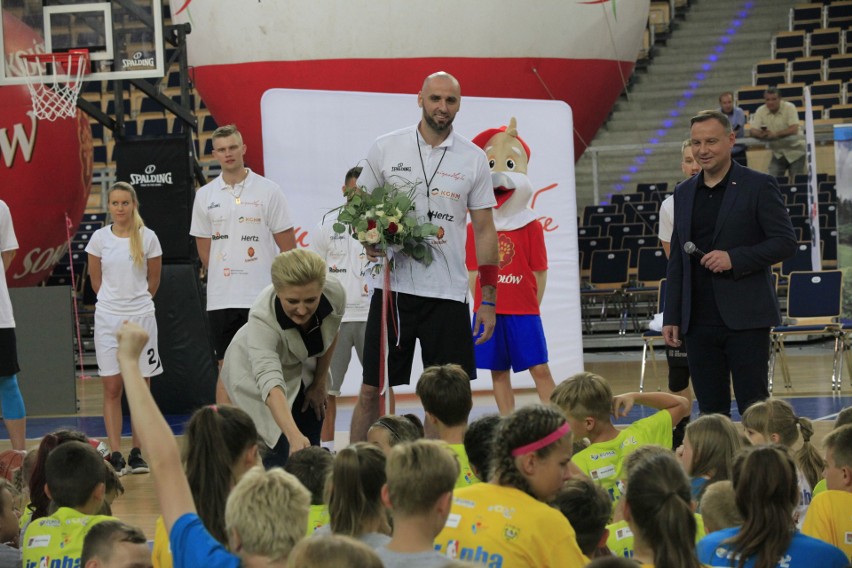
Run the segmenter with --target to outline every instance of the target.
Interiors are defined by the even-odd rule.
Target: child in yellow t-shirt
[[[847,424],[852,424],[852,406],[848,406],[839,412],[836,418],[833,427],[833,431]],[[826,480],[821,478],[813,489],[812,496],[814,498],[819,494],[827,490]]]
[[[92,526],[102,521],[115,519],[113,517],[98,515],[104,502],[105,486],[105,470],[103,457],[88,442],[70,441],[56,447],[47,458],[45,466],[46,489],[57,509],[52,515],[34,520],[27,526],[22,544],[23,556],[23,566],[40,566],[45,565],[70,566],[79,565],[85,535]]]
[[[476,484],[455,491],[451,511],[444,528],[434,541],[436,550],[450,558],[493,566],[556,566],[568,568],[585,566],[588,562],[578,546],[574,529],[561,512],[547,505],[557,494],[569,475],[568,466],[572,450],[572,437],[565,417],[556,409],[539,405],[531,405],[519,409],[500,421],[492,449],[495,467],[490,482]]]
[[[455,488],[465,487],[480,482],[472,470],[465,450],[464,439],[467,423],[472,406],[472,396],[469,377],[460,365],[452,364],[440,365],[426,368],[417,382],[416,392],[424,408],[427,427],[434,428],[439,439],[449,444],[458,457],[461,469]]]
[[[638,447],[649,443],[671,448],[673,426],[690,414],[690,402],[683,397],[667,393],[628,393],[614,397],[606,380],[598,375],[586,372],[573,376],[557,386],[550,399],[565,413],[575,436],[588,438],[591,443],[587,448],[573,456],[572,463],[578,470],[608,491],[615,507],[623,492],[620,483],[624,458]],[[611,415],[617,417],[626,416],[636,403],[660,410],[651,416],[636,421],[622,430],[616,429],[611,420]]]
[[[852,560],[852,424],[847,424],[830,432],[823,441],[826,451],[826,466],[824,471],[827,490],[815,496],[809,507],[802,530],[804,534],[817,538],[838,547]]]
[[[330,519],[327,505],[324,501],[324,497],[326,482],[332,470],[333,458],[330,452],[324,448],[311,446],[293,454],[289,458],[284,470],[296,477],[311,493],[311,503],[308,517],[307,536],[311,535],[319,528],[329,524]]]

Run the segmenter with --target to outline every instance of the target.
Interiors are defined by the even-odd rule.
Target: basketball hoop
[[[82,77],[89,72],[89,57],[87,49],[75,49],[61,53],[46,53],[22,54],[21,57],[25,60],[24,73],[32,100],[34,113],[37,118],[52,121],[62,118],[70,118],[76,116],[76,102],[83,83]]]

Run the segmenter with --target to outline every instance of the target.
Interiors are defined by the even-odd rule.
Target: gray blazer
[[[221,375],[225,388],[234,404],[248,413],[252,418],[260,435],[269,447],[274,447],[282,434],[265,402],[271,390],[277,386],[283,389],[291,409],[302,382],[307,388],[313,381],[317,358],[325,353],[337,335],[345,309],[345,293],[341,284],[329,275],[322,293],[331,303],[333,311],[322,320],[321,327],[324,350],[311,358],[297,329],[283,329],[276,319],[275,304],[278,300],[272,285],[264,289],[258,296],[249,312],[248,322],[237,332],[225,354]]]

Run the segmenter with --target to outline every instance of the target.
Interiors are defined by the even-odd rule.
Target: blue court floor
[[[84,432],[90,437],[101,438],[106,436],[102,416],[66,416],[61,417],[29,418],[27,424],[27,435],[28,439],[39,438],[50,432],[64,428],[75,429]],[[798,415],[817,421],[821,420],[832,421],[843,407],[852,406],[852,396],[809,396],[807,397],[782,397],[792,404]],[[625,425],[655,413],[653,409],[636,405],[628,415],[615,421],[616,425]],[[348,431],[352,413],[351,404],[338,409],[336,431]],[[423,418],[423,411],[417,402],[405,400],[397,404],[397,414],[413,413]],[[176,435],[182,435],[188,415],[169,415],[165,417]],[[470,419],[473,420],[483,415],[497,412],[496,404],[477,403],[473,408]],[[125,416],[122,435],[130,436],[130,420]],[[0,421],[0,439],[9,438],[6,430]],[[734,405],[732,412],[733,421],[739,421],[740,417]],[[697,405],[693,404],[693,416],[697,415]]]
[[[830,344],[818,343],[787,349],[795,391],[787,391],[782,387],[781,371],[776,369],[774,396],[790,401],[798,415],[823,423],[828,429],[840,410],[852,404],[852,380],[844,373],[842,393],[829,394],[832,354]],[[90,379],[78,379],[78,408],[83,409],[76,415],[45,417],[28,417],[27,436],[30,440],[38,439],[51,432],[64,427],[79,430],[94,438],[106,438],[101,408],[102,400],[102,388],[97,377]],[[584,354],[586,370],[600,374],[608,380],[615,394],[638,390],[641,361],[641,349],[589,351]],[[335,431],[339,442],[347,442],[354,398],[339,398]],[[474,392],[474,401],[470,419],[473,420],[483,415],[498,412],[491,392]],[[414,395],[400,395],[397,399],[396,414],[412,413],[423,418],[423,410]],[[635,406],[628,415],[615,421],[615,425],[626,425],[656,412],[651,408]],[[666,388],[664,358],[659,369],[660,378],[650,374],[646,379],[646,388],[649,392]],[[170,415],[165,417],[175,434],[182,435],[189,415]],[[516,406],[539,401],[533,389],[516,391]],[[130,421],[125,415],[122,436],[130,436]],[[0,440],[8,440],[7,431],[0,420]],[[741,419],[733,404],[732,417],[736,422]],[[693,417],[698,415],[697,404],[693,404]]]

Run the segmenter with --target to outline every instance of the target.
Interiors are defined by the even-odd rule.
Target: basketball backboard
[[[89,49],[90,70],[83,80],[110,80],[160,77],[164,75],[162,0],[0,0],[2,11],[2,24],[0,28],[0,44],[3,50],[0,62],[0,85],[25,84],[24,65],[36,65],[23,60],[21,54],[65,52],[71,49]]]

